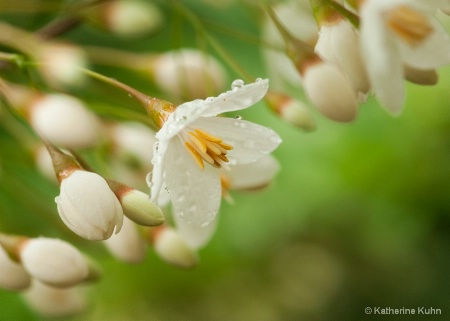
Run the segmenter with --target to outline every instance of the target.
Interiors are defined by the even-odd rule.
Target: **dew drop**
[[[238,115],[233,118],[237,120],[242,120],[242,116]]]
[[[239,89],[240,88],[244,86],[244,81],[240,79],[237,79],[233,81],[231,85],[231,89],[234,91]]]
[[[149,188],[150,186],[150,189],[153,185],[152,180],[152,172],[149,172],[146,176],[146,182]]]
[[[258,78],[255,80],[257,83],[262,81],[262,78]]]

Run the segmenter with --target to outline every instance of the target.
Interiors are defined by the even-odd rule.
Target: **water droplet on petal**
[[[242,116],[238,115],[233,118],[237,120],[242,120]]]
[[[244,81],[240,79],[237,79],[233,81],[231,85],[231,89],[234,91],[235,91],[244,86]]]
[[[152,180],[152,172],[149,172],[146,176],[146,182],[149,188],[150,186],[150,189],[153,185]]]
[[[262,81],[262,78],[258,78],[255,80],[257,83]]]
[[[56,196],[54,200],[56,204],[57,202],[57,205],[60,201],[60,197],[58,196]]]

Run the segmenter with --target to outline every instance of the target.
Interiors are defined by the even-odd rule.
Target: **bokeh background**
[[[284,141],[274,153],[281,165],[281,170],[272,184],[262,192],[233,192],[234,206],[223,201],[218,229],[210,243],[200,251],[200,266],[190,270],[177,269],[161,261],[150,249],[144,263],[137,265],[126,264],[113,258],[101,244],[82,240],[69,232],[59,220],[53,198],[59,193],[57,187],[36,170],[30,145],[34,138],[27,125],[0,107],[0,231],[7,233],[64,238],[93,258],[102,266],[103,276],[99,283],[83,286],[89,303],[86,313],[62,320],[218,320],[250,320],[269,321],[310,320],[450,320],[450,314],[450,144],[450,67],[439,70],[440,80],[437,86],[422,87],[408,83],[406,108],[399,118],[390,117],[372,97],[361,106],[358,118],[351,124],[333,123],[313,110],[318,129],[306,133],[281,120],[262,102],[238,114],[244,118],[271,127],[279,133]],[[252,40],[259,39],[261,16],[241,1],[209,2],[182,1],[204,24],[205,30],[216,38],[232,57],[255,77],[268,77],[267,66],[261,55],[262,45]],[[168,1],[155,1],[164,15],[164,25],[154,33],[137,38],[120,38],[88,25],[82,25],[60,37],[83,46],[94,45],[136,52],[161,52],[182,47],[204,48],[228,66],[228,82],[241,77],[213,50],[181,15],[175,12]],[[96,113],[105,119],[123,120],[146,115],[136,103],[104,84],[93,81],[82,90],[70,92],[86,101]],[[29,1],[18,1],[23,10],[6,10],[11,3],[1,0],[1,19],[29,30],[34,30],[54,18],[55,12],[28,7]],[[35,313],[24,301],[21,294],[0,290],[0,320],[46,320],[50,318]],[[116,78],[144,92],[166,99],[146,76],[118,68],[93,65],[92,69]],[[417,308],[421,307],[441,309],[442,315],[403,316],[364,315],[365,307]],[[86,151],[85,156],[100,169],[107,153],[101,149]],[[303,98],[301,90],[291,87],[285,91],[296,97]],[[2,76],[24,82],[24,76],[7,74],[2,70]],[[34,1],[46,5],[57,1]]]

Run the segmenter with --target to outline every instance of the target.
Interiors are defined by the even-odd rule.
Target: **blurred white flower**
[[[75,149],[91,147],[97,144],[100,138],[100,127],[99,122],[95,115],[88,110],[82,101],[74,97],[63,94],[46,94],[39,97],[26,107],[30,115],[30,122],[34,129],[54,144],[67,148],[71,148]]]
[[[42,43],[39,51],[31,53],[39,64],[40,71],[47,82],[51,85],[57,88],[68,86],[78,86],[83,83],[86,77],[80,68],[86,68],[88,64],[87,57],[83,50],[76,46],[68,43],[49,42],[47,43]]]
[[[117,198],[111,190],[104,178],[95,173],[89,172],[82,170],[76,170],[67,177],[62,180],[60,187],[60,195],[55,199],[60,217],[63,221],[73,232],[86,239],[91,240],[104,240],[110,237],[114,231],[118,233],[122,225],[123,215],[123,210]]]
[[[89,273],[88,265],[82,254],[72,245],[59,239],[54,239],[41,237],[24,241],[19,253],[21,261],[25,269],[36,279],[51,286],[58,287],[68,287],[77,284],[86,279]]]
[[[151,33],[161,27],[164,19],[162,14],[158,7],[151,2],[135,0],[118,0],[107,2],[100,6],[101,11],[99,15],[102,20],[104,27],[111,32],[122,37],[136,37]]]
[[[154,132],[147,126],[138,122],[121,122],[111,126],[109,129],[110,139],[113,145],[114,153],[126,162],[133,163],[137,163],[138,167],[143,167],[147,166],[147,169],[150,170],[152,157],[153,157],[153,146],[156,140]]]
[[[402,111],[405,97],[404,76],[404,69],[405,65],[418,69],[434,69],[442,65],[450,63],[450,37],[438,23],[433,16],[437,8],[436,4],[443,1],[407,0],[367,0],[362,3],[360,10],[361,24],[361,39],[364,56],[372,88],[381,104],[392,114],[397,115]]]
[[[24,293],[24,297],[27,303],[38,313],[46,316],[55,317],[64,317],[80,313],[88,306],[84,295],[79,288],[73,287],[64,289],[51,287],[36,280],[33,280],[32,286],[28,291]]]
[[[13,291],[19,291],[28,288],[31,282],[31,277],[22,265],[12,260],[8,255],[1,245],[0,246],[0,289],[5,289]]]
[[[206,225],[215,219],[220,206],[222,190],[218,168],[236,164],[251,163],[272,152],[281,142],[280,137],[271,129],[240,119],[233,119],[215,116],[221,113],[244,109],[254,104],[264,97],[268,88],[268,80],[260,80],[245,86],[241,80],[233,81],[233,89],[214,98],[209,98],[205,100],[196,100],[180,105],[168,118],[156,136],[158,140],[155,146],[153,163],[154,167],[151,180],[151,200],[157,201],[162,187],[165,182],[174,209],[174,213],[189,223],[199,225]]]
[[[349,80],[344,74],[340,68],[333,64],[320,60],[316,62],[308,65],[303,75],[303,86],[306,93],[313,104],[322,114],[330,119],[341,122],[345,122],[352,121],[356,116],[358,109],[358,102],[357,95]]]
[[[200,51],[192,49],[183,49],[176,51],[166,52],[154,59],[152,65],[154,82],[163,90],[177,99],[202,99],[220,92],[223,90],[226,79],[226,73],[224,68],[215,58]]]
[[[349,79],[354,89],[358,93],[360,100],[364,100],[370,88],[368,77],[362,57],[360,42],[359,36],[354,28],[348,20],[342,18],[334,22],[325,24],[320,27],[319,36],[315,49],[317,54],[327,61],[337,65]]]
[[[117,258],[125,262],[132,263],[138,263],[142,262],[145,258],[146,252],[146,244],[144,240],[139,233],[138,229],[136,224],[128,218],[124,217],[123,225],[121,231],[118,233],[113,235],[108,239],[104,241],[104,244],[111,253]]]
[[[262,46],[263,50],[263,55],[266,63],[273,88],[279,89],[283,87],[285,81],[298,86],[301,84],[301,77],[291,60],[287,56],[285,50],[286,45],[284,40],[271,19],[267,18],[264,22],[262,29],[262,40],[271,46]],[[318,35],[318,28],[312,13],[310,2],[306,0],[286,1],[273,6],[273,9],[285,28],[294,36],[312,45],[316,43]]]
[[[162,259],[168,263],[179,267],[188,268],[194,267],[198,262],[198,256],[195,250],[189,246],[186,242],[173,228],[166,226],[162,226],[157,228],[153,231],[154,235],[153,236],[154,248],[156,252]]]

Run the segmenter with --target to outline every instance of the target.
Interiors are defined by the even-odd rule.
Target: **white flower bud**
[[[86,308],[87,304],[84,296],[78,288],[63,288],[65,289],[51,287],[36,280],[34,280],[31,287],[24,295],[26,302],[37,312],[43,315],[53,317],[63,317],[77,314],[82,312]]]
[[[130,159],[134,159],[142,166],[151,166],[151,161],[153,157],[153,146],[156,140],[154,132],[147,126],[138,122],[122,122],[111,127],[110,132],[111,139],[114,145],[114,152],[126,161]],[[149,170],[152,168],[146,168]]]
[[[129,219],[125,217],[124,219],[122,228],[120,232],[112,236],[108,239],[103,242],[107,248],[114,256],[123,261],[130,263],[138,263],[142,262],[145,258],[146,252],[146,244],[144,240],[138,232],[136,224]]]
[[[0,248],[0,288],[15,291],[19,291],[28,288],[30,284],[31,280],[30,276],[24,268],[18,263],[13,261],[8,255],[1,245]]]
[[[98,174],[81,170],[76,170],[69,176],[61,181],[60,194],[55,200],[57,204],[59,214],[64,223],[75,233],[84,238],[90,240],[104,240],[110,237],[114,231],[119,232],[122,225],[123,215],[123,210],[117,198],[111,190],[105,180]]]
[[[190,268],[195,266],[198,262],[198,257],[196,252],[192,248],[188,246],[186,242],[174,229],[167,227],[161,227],[156,230],[154,238],[154,248],[156,252],[162,259],[168,263],[179,267],[186,268]]]
[[[155,59],[153,67],[154,71],[154,79],[157,85],[170,94],[177,98],[194,99],[199,99],[214,95],[221,91],[224,87],[226,76],[225,70],[219,62],[211,56],[208,56],[199,51],[191,49],[184,49],[182,50],[169,52],[162,54],[159,58]]]
[[[50,84],[58,88],[62,86],[76,86],[81,84],[84,80],[85,76],[80,68],[86,68],[88,63],[85,53],[79,47],[66,43],[48,43],[43,46],[36,56],[36,60],[40,63],[40,69],[43,76],[48,82]]]
[[[356,116],[358,108],[357,96],[348,79],[337,66],[322,61],[309,66],[304,73],[303,86],[308,97],[318,110],[325,116],[335,121],[344,122],[352,121]]]
[[[104,10],[105,27],[113,33],[123,37],[140,36],[153,32],[161,26],[163,22],[163,16],[159,9],[153,4],[151,2],[131,0],[119,0],[105,3]]]
[[[88,110],[82,102],[74,97],[63,94],[47,94],[37,99],[28,107],[30,111],[30,122],[34,129],[53,143],[68,148],[78,149],[90,147],[98,143],[99,139],[99,131],[100,125],[95,115]]]
[[[68,243],[58,239],[44,238],[42,237],[28,240],[24,243],[19,253],[21,261],[24,267],[33,277],[42,282],[55,287],[68,287],[79,283],[85,279],[89,273],[89,268],[87,263],[83,256],[75,247]]]
[[[369,81],[362,55],[359,36],[349,21],[345,19],[341,19],[336,24],[324,25],[320,28],[320,36],[314,50],[323,58],[329,62],[337,65],[349,79],[354,89],[361,97],[365,97],[370,88]]]

